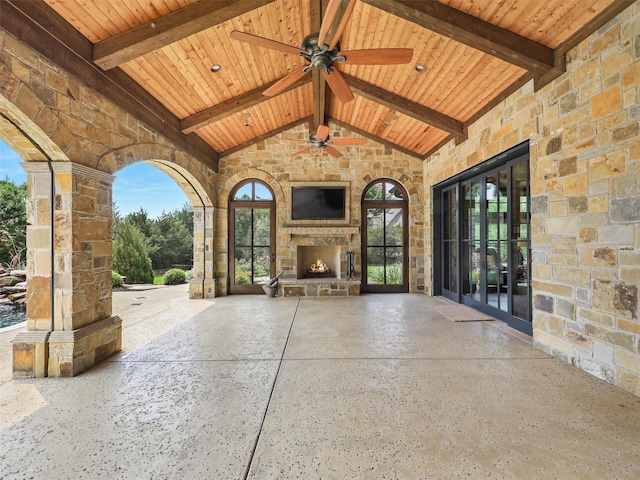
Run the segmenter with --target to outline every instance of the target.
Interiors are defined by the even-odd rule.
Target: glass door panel
[[[481,236],[480,208],[481,204],[480,194],[481,190],[479,182],[472,182],[463,185],[462,220],[462,248],[464,259],[462,275],[463,281],[463,294],[469,297],[478,298],[480,294],[481,275],[484,273],[481,269],[480,246],[478,240]]]
[[[514,166],[512,170],[511,189],[513,199],[511,217],[511,236],[510,240],[511,250],[511,261],[509,267],[512,289],[513,315],[530,322],[530,298],[529,293],[530,289],[529,254],[529,196],[527,164],[521,163]]]
[[[403,265],[403,247],[386,247],[385,276],[385,284],[392,285],[402,285],[404,276]]]
[[[274,272],[272,270],[271,240],[272,236],[271,227],[271,208],[249,208],[235,207],[233,211],[234,221],[233,244],[234,260],[233,285],[237,287],[250,286],[256,286],[260,288]],[[232,291],[248,293],[254,291],[258,293],[258,289],[232,288]]]
[[[408,292],[408,275],[406,269],[408,258],[406,248],[407,235],[406,220],[407,211],[406,196],[401,186],[392,180],[382,180],[374,183],[367,188],[363,196],[362,205],[364,215],[363,236],[363,273],[362,290],[372,292]]]
[[[367,247],[367,270],[366,272],[368,284],[385,284],[384,247]]]
[[[441,222],[436,224],[440,229],[435,232],[434,245],[438,245],[439,262],[436,267],[442,270],[437,278],[441,279],[440,290],[447,297],[486,312],[506,321],[512,326],[531,335],[530,244],[530,203],[528,153],[523,153],[500,166],[447,186],[436,192],[441,210]]]
[[[457,232],[458,220],[457,216],[458,212],[457,203],[457,186],[444,192],[442,201],[443,213],[443,254],[442,258],[443,272],[443,289],[449,293],[448,297],[458,293],[458,265]]]

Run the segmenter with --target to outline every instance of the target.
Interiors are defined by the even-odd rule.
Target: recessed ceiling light
[[[216,73],[214,72],[218,72],[221,68],[221,66],[217,64],[216,64],[212,66],[211,65],[210,71]]]
[[[421,73],[425,71],[426,69],[424,65],[420,64],[416,64],[415,69],[417,72]]]

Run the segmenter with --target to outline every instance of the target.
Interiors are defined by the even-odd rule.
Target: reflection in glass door
[[[230,293],[262,293],[262,285],[268,281],[269,277],[275,274],[274,221],[275,211],[272,192],[264,185],[255,181],[249,181],[238,186],[232,193],[230,205],[230,226],[229,230],[230,242],[230,256],[233,260],[233,266],[230,275]]]
[[[442,211],[441,222],[438,241],[442,284],[439,288],[442,294],[454,300],[477,308],[505,321],[524,332],[531,333],[531,306],[529,278],[529,181],[527,149],[526,154],[515,155],[501,166],[463,179],[437,191]],[[458,266],[455,257],[459,247],[461,261]],[[461,199],[454,201],[457,188]],[[455,228],[459,220],[460,228]],[[456,212],[457,204],[460,211]]]

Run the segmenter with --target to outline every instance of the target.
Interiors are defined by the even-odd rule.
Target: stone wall
[[[218,294],[225,295],[229,272],[228,221],[227,210],[230,192],[240,181],[250,178],[259,179],[270,185],[276,196],[276,270],[284,272],[284,278],[295,278],[297,245],[341,245],[343,263],[347,250],[354,250],[357,276],[361,280],[361,200],[363,191],[368,184],[377,179],[386,178],[397,180],[406,189],[409,199],[409,280],[411,292],[423,292],[425,280],[423,264],[424,260],[423,201],[422,161],[388,148],[369,140],[367,145],[360,147],[340,146],[343,157],[335,158],[316,148],[297,157],[289,157],[302,146],[294,142],[283,142],[274,137],[247,149],[220,159],[219,167],[218,221],[216,231],[216,265]],[[292,225],[289,194],[291,185],[297,182],[313,182],[322,185],[348,184],[350,210],[348,224],[327,221],[319,222],[312,228]],[[281,134],[287,138],[299,138],[304,142],[309,136],[308,123]],[[333,125],[330,137],[355,137],[354,133]],[[346,268],[343,264],[341,270],[345,276]]]
[[[210,210],[201,219],[194,251],[204,254],[198,256],[199,283],[192,289],[200,297],[207,295],[213,280],[212,227],[215,172],[178,148],[166,138],[10,35],[0,30],[0,136],[24,161],[27,172],[29,225],[27,233],[28,260],[27,315],[27,330],[14,339],[14,376],[73,376],[121,348],[121,320],[111,315],[111,183],[117,170],[138,161],[146,161],[169,173],[183,189],[188,185],[187,196]]]
[[[638,315],[638,291],[640,287],[640,104],[640,5],[638,1],[567,54],[567,72],[536,93],[531,81],[471,126],[468,140],[457,147],[451,142],[424,163],[427,218],[432,218],[430,186],[525,140],[530,140],[532,213],[532,269],[534,340],[536,346],[600,378],[640,396],[640,323]],[[432,229],[429,222],[426,237],[427,279],[431,278]],[[429,279],[426,290],[432,291]]]

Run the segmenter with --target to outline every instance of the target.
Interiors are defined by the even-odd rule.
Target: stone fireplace
[[[282,241],[279,260],[282,272],[279,283],[278,295],[283,296],[356,296],[360,294],[360,282],[358,278],[347,279],[347,251],[358,249],[359,239],[359,226],[330,224],[324,225],[293,225],[289,224],[281,227]],[[320,259],[331,270],[331,274],[306,275],[307,270]],[[289,256],[283,255],[286,251],[290,252]]]

